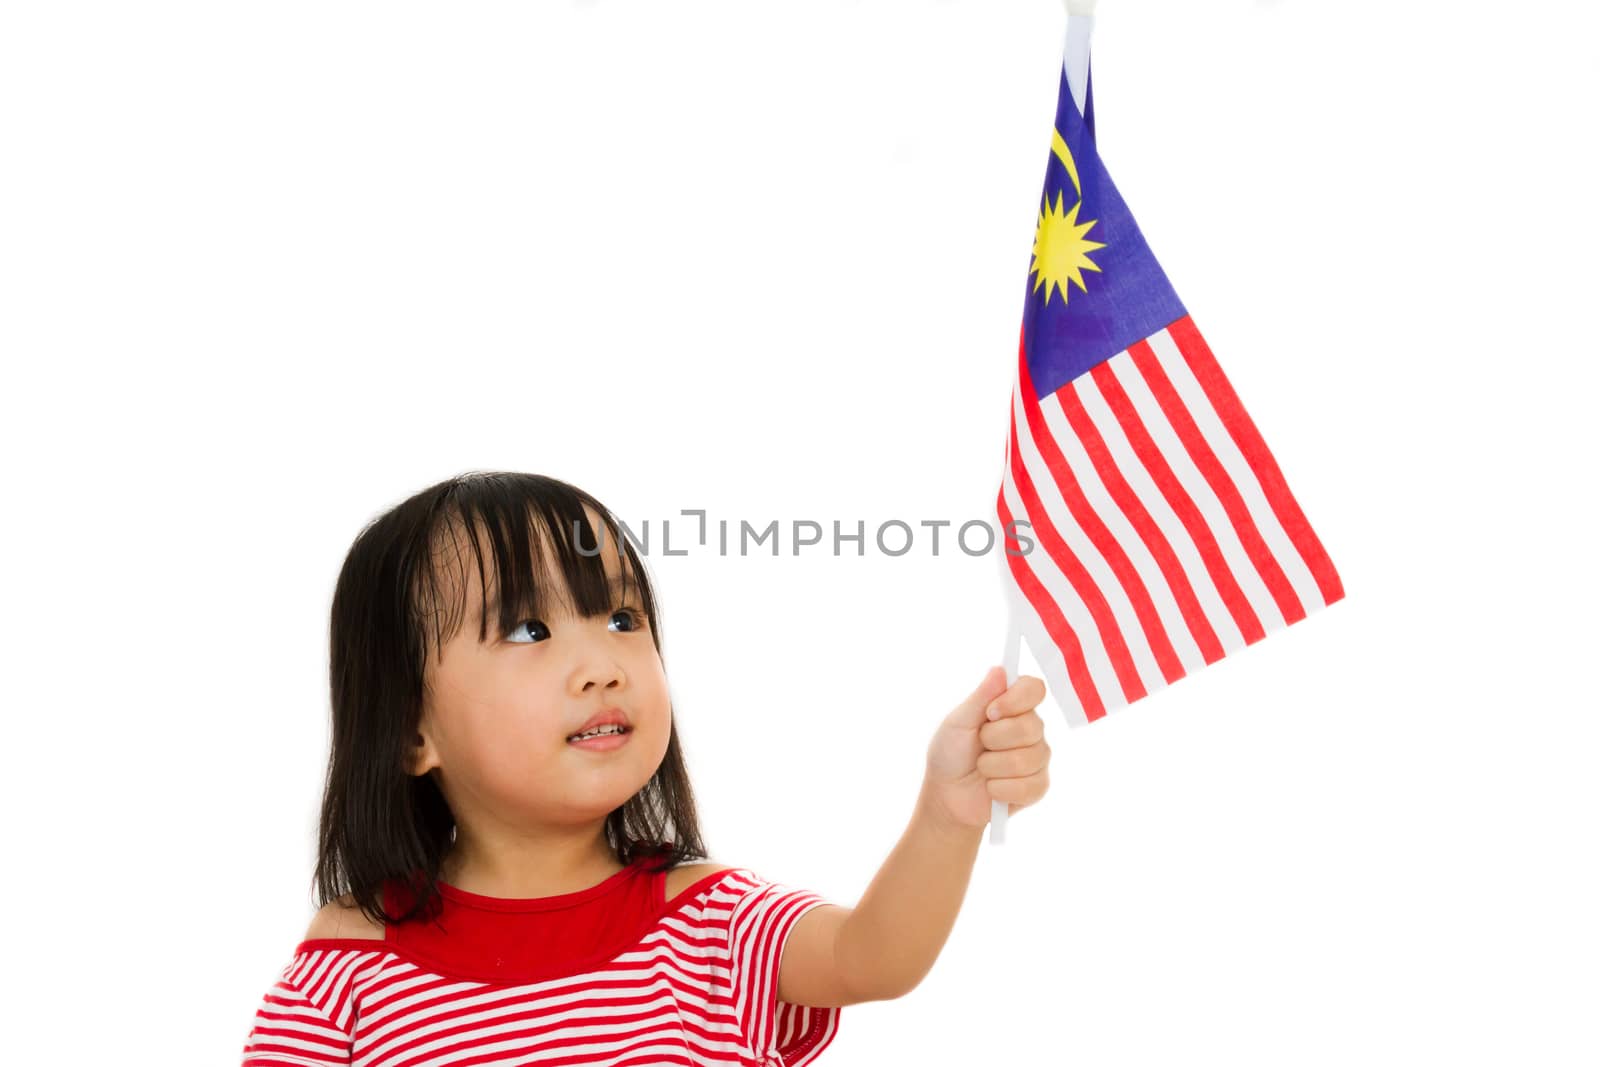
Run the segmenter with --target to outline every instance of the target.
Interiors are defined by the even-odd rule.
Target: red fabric
[[[655,923],[665,905],[665,871],[646,871],[644,857],[596,885],[568,894],[529,899],[486,897],[441,882],[442,908],[432,919],[388,924],[385,942],[439,974],[480,981],[532,981],[571,973],[604,963],[640,940]],[[413,902],[405,885],[396,882],[389,885],[384,901],[390,915],[402,914]]]

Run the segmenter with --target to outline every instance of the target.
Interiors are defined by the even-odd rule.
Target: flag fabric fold
[[[1070,725],[1084,726],[1342,598],[1340,576],[1296,501],[1269,449],[1149,247],[1097,154],[1085,19],[1069,31],[1026,292],[1008,439],[996,513],[1002,532],[1001,570],[1012,614]]]

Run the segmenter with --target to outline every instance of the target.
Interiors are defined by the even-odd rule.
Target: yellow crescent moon
[[[1075,163],[1065,142],[1058,130],[1052,130],[1052,150],[1054,154],[1063,164],[1073,184],[1079,198],[1081,199],[1082,193],[1078,172]]]

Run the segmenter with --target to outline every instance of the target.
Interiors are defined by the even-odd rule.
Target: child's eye
[[[533,643],[539,639],[534,637],[534,641],[516,641],[517,636],[527,628],[531,634],[534,630],[542,631],[545,637],[549,636],[548,628],[539,620],[529,619],[517,624],[507,635],[507,640],[513,643]]]
[[[613,613],[612,618],[614,619],[620,616],[628,618],[630,622],[629,628],[622,632],[633,632],[644,627],[647,621],[643,612],[633,608],[622,608]]]

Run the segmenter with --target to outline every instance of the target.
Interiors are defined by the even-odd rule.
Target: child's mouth
[[[593,751],[606,751],[621,747],[632,732],[631,728],[624,728],[619,732],[610,732],[584,737],[574,735],[568,738],[568,743],[573,746]]]

